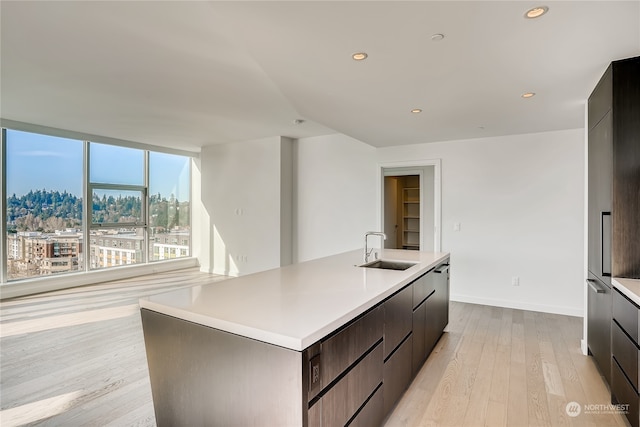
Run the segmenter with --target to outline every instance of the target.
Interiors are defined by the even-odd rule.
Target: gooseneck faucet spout
[[[376,235],[382,237],[383,240],[386,240],[386,234],[382,232],[381,232],[370,231],[365,233],[364,257],[364,263],[367,263],[370,255],[373,250],[373,248],[369,250],[368,249],[368,236],[372,235]]]

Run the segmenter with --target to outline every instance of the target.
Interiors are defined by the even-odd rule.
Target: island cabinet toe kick
[[[291,426],[314,427],[355,426],[373,427],[382,425],[422,365],[446,325],[448,309],[448,257],[381,300],[364,312],[300,351],[217,329],[142,307],[141,312],[155,414],[157,426],[243,426]],[[420,349],[413,349],[417,341]]]

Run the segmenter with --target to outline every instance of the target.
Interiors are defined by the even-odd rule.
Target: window
[[[90,182],[95,183],[106,183],[118,185],[126,185],[143,186],[145,173],[144,168],[144,151],[142,150],[103,144],[91,142],[90,145]]]
[[[121,248],[124,242],[132,240],[144,241],[146,237],[146,214],[145,210],[147,190],[145,183],[146,170],[144,150],[90,142],[89,147],[89,186],[92,199],[90,231],[91,235],[108,235],[111,239],[110,248]],[[114,249],[109,251],[107,256],[101,256],[101,247],[90,247],[90,269],[98,269],[145,262],[146,254],[141,250],[130,250]],[[116,163],[118,167],[112,167]]]
[[[188,256],[190,244],[190,162],[187,157],[155,152],[150,152],[149,157],[149,188],[150,192],[149,203],[150,244],[149,253],[153,261],[167,259],[164,250],[159,248],[170,243],[175,248],[183,249],[184,256]]]
[[[119,224],[144,224],[143,213],[142,209],[144,196],[143,191],[119,190],[102,190],[94,188],[92,196],[92,225]]]
[[[2,272],[4,281],[143,263],[165,259],[162,241],[175,241],[173,253],[185,257],[190,255],[190,157],[147,150],[38,134],[2,128],[2,143],[5,178],[2,183],[6,198],[5,221],[1,226],[6,239]],[[85,197],[90,198],[90,203],[84,204]]]
[[[82,218],[83,158],[83,142],[79,141],[12,130],[7,130],[3,133],[6,152],[6,238],[7,242],[6,269],[6,280],[22,279],[79,270],[83,270],[83,255],[81,248],[83,222]],[[62,252],[59,245],[63,239],[71,245],[69,250]]]

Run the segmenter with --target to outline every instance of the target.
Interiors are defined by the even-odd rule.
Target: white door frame
[[[425,218],[424,211],[424,202],[425,198],[423,197],[424,179],[424,168],[413,168],[409,167],[395,168],[388,168],[382,168],[383,178],[383,184],[384,186],[384,177],[392,176],[396,177],[401,176],[418,176],[419,180],[419,195],[420,199],[419,204],[419,237],[420,235],[419,246],[419,250],[425,250],[425,235],[423,225],[423,219]],[[382,197],[381,201],[382,213],[381,223],[383,232],[386,232],[385,227],[384,204],[385,190],[383,186],[382,192]],[[399,217],[399,221],[403,221],[403,219]],[[401,236],[401,240],[404,240],[404,236]],[[400,228],[404,230],[404,225]],[[404,206],[402,210],[404,211]]]
[[[422,168],[428,166],[434,166],[434,244],[433,248],[424,248],[424,233],[421,232],[421,242],[420,249],[425,250],[441,251],[441,159],[424,159],[422,160],[378,163],[377,172],[378,177],[377,182],[377,219],[378,229],[382,230],[384,226],[384,208],[383,204],[384,196],[384,169],[409,168]],[[420,225],[421,231],[424,229],[424,218],[423,211],[424,189],[422,172],[420,173],[421,195],[420,194],[421,204],[420,202],[421,218]]]

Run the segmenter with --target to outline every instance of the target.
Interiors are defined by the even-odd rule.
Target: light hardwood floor
[[[211,283],[225,279],[192,269],[116,281],[0,302],[0,424],[4,427],[20,425],[83,426],[154,426],[155,422],[140,317],[137,302],[140,297],[182,287]],[[625,417],[600,410],[570,418],[565,410],[567,403],[574,401],[582,405],[609,404],[609,393],[591,358],[582,355],[579,348],[582,331],[582,319],[572,317],[498,308],[453,302],[451,306],[449,327],[416,378],[386,422],[386,427],[397,426],[626,426]]]

